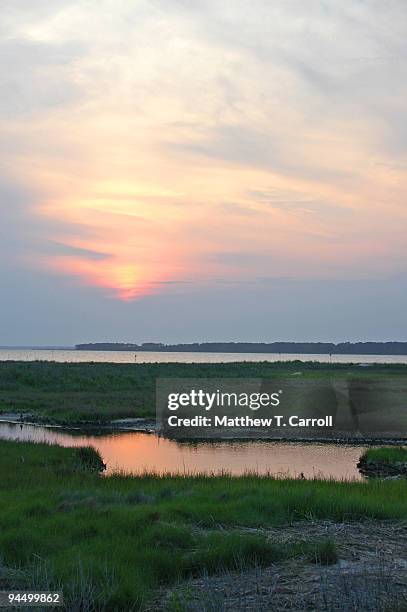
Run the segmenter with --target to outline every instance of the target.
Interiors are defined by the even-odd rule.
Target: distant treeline
[[[229,353],[276,353],[305,354],[323,354],[396,355],[407,355],[407,342],[345,342],[336,344],[332,343],[296,342],[253,343],[249,342],[215,342],[180,344],[144,343],[140,345],[131,343],[116,343],[107,342],[103,343],[90,343],[78,344],[74,347],[78,350],[113,351],[130,351],[134,352],[143,351],[172,352],[206,352]]]

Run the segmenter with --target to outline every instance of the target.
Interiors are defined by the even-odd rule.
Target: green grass
[[[278,480],[250,475],[240,477],[176,476],[159,477],[149,474],[139,477],[117,475],[107,478],[88,468],[90,451],[35,444],[1,441],[0,446],[0,556],[3,566],[0,573],[3,588],[62,588],[72,609],[89,609],[89,602],[103,611],[102,600],[109,611],[139,609],[162,587],[202,573],[215,573],[225,570],[265,565],[301,554],[305,562],[334,563],[336,559],[335,544],[330,541],[307,541],[307,520],[330,519],[338,521],[372,519],[407,519],[406,483],[402,481],[347,482]],[[304,542],[281,545],[264,535],[264,528],[284,525],[297,520],[304,520]]]
[[[170,363],[137,364],[29,362],[8,362],[0,362],[0,411],[29,414],[40,420],[63,424],[70,424],[83,421],[101,422],[116,418],[135,417],[155,417],[155,385],[157,377],[196,378],[226,377],[233,378],[268,378],[276,376],[290,376],[299,371],[303,374],[301,379],[326,379],[332,377],[347,378],[357,376],[358,380],[380,380],[385,376],[404,380],[407,370],[407,365],[373,365],[365,371],[355,365],[345,364],[325,364],[310,362],[305,363],[297,361],[272,363],[268,362],[251,362],[200,364]]]
[[[338,562],[338,555],[335,543],[332,539],[328,538],[316,543],[305,543],[302,547],[301,552],[305,553],[306,558],[309,562],[324,565],[332,565]]]
[[[392,464],[399,463],[407,463],[407,447],[383,447],[381,448],[376,448],[368,449],[361,458],[365,459],[367,462]]]

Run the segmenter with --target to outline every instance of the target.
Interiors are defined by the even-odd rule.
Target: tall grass
[[[196,378],[243,378],[267,378],[292,374],[300,370],[305,378],[344,377],[357,374],[359,380],[366,376],[398,376],[407,374],[407,365],[397,364],[376,364],[371,366],[366,374],[355,364],[326,364],[294,361],[290,362],[181,363],[120,364],[104,363],[8,362],[0,362],[0,411],[31,413],[37,418],[63,424],[69,424],[80,421],[104,421],[114,418],[155,416],[155,384],[157,377]]]
[[[368,462],[379,463],[393,464],[394,463],[403,463],[407,464],[407,447],[384,447],[380,448],[373,448],[369,449],[363,454],[362,459]]]
[[[263,534],[262,529],[304,519],[304,537],[307,519],[360,520],[366,518],[407,518],[407,499],[404,482],[347,482],[278,480],[250,475],[235,478],[198,476],[159,477],[149,474],[138,477],[119,475],[106,478],[87,468],[87,452],[54,446],[3,441],[0,446],[0,557],[13,588],[30,584],[56,585],[62,588],[72,610],[139,610],[158,588],[200,574],[268,565],[277,560],[299,555],[307,562],[329,563],[335,560],[335,548],[330,542],[278,545]],[[261,529],[256,534],[247,528]]]

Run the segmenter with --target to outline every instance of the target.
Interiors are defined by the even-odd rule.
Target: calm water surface
[[[298,476],[302,471],[306,477],[317,477],[341,479],[362,479],[356,465],[366,447],[328,444],[285,443],[266,441],[249,441],[190,443],[183,443],[161,438],[156,435],[136,432],[125,432],[103,435],[81,435],[55,429],[18,424],[0,423],[0,439],[45,441],[65,446],[91,445],[98,449],[107,465],[107,475],[119,469],[136,475],[145,471],[184,473],[192,473],[196,472],[215,473],[225,470],[235,475],[242,474],[249,470],[281,476]]]
[[[246,361],[269,361],[269,362],[298,360],[303,361],[314,361],[324,363],[407,363],[407,356],[376,355],[335,355],[331,357],[327,355],[271,353],[241,353],[165,352],[153,352],[141,351],[136,354],[130,351],[92,351],[62,350],[18,349],[0,349],[0,361],[14,360],[19,361],[31,361],[40,360],[62,362],[93,362],[128,363],[162,363],[166,362],[197,363],[212,363]]]
[[[181,473],[190,472],[214,473],[224,470],[237,475],[249,470],[281,476],[298,476],[302,471],[306,477],[319,477],[341,479],[362,479],[356,465],[366,447],[328,444],[285,443],[266,441],[247,441],[200,443],[182,443],[157,437],[152,434],[129,432],[101,435],[80,435],[60,430],[17,424],[0,423],[0,438],[6,439],[48,441],[64,446],[91,445],[98,449],[108,467],[107,474],[120,469],[135,474],[148,470],[160,473],[171,472]],[[236,353],[138,352],[136,359],[137,363],[172,362],[195,363],[212,363],[246,361],[289,361],[293,360],[346,363],[407,363],[407,356],[334,355],[288,354]],[[13,360],[31,361],[38,360],[65,362],[92,362],[135,363],[135,353],[127,351],[86,351],[66,350],[0,349],[0,361]]]

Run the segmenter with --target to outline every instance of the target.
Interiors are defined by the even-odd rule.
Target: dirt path
[[[276,612],[288,610],[298,612],[308,610],[331,612],[407,612],[407,522],[379,522],[341,523],[320,521],[303,523],[281,528],[243,530],[247,532],[261,533],[275,542],[286,543],[304,541],[313,541],[328,537],[336,542],[339,561],[334,565],[323,567],[298,558],[245,572],[226,573],[218,576],[206,576],[187,582],[172,590],[163,593],[160,599],[151,610],[173,609],[194,612],[248,611],[253,612],[271,611]]]

